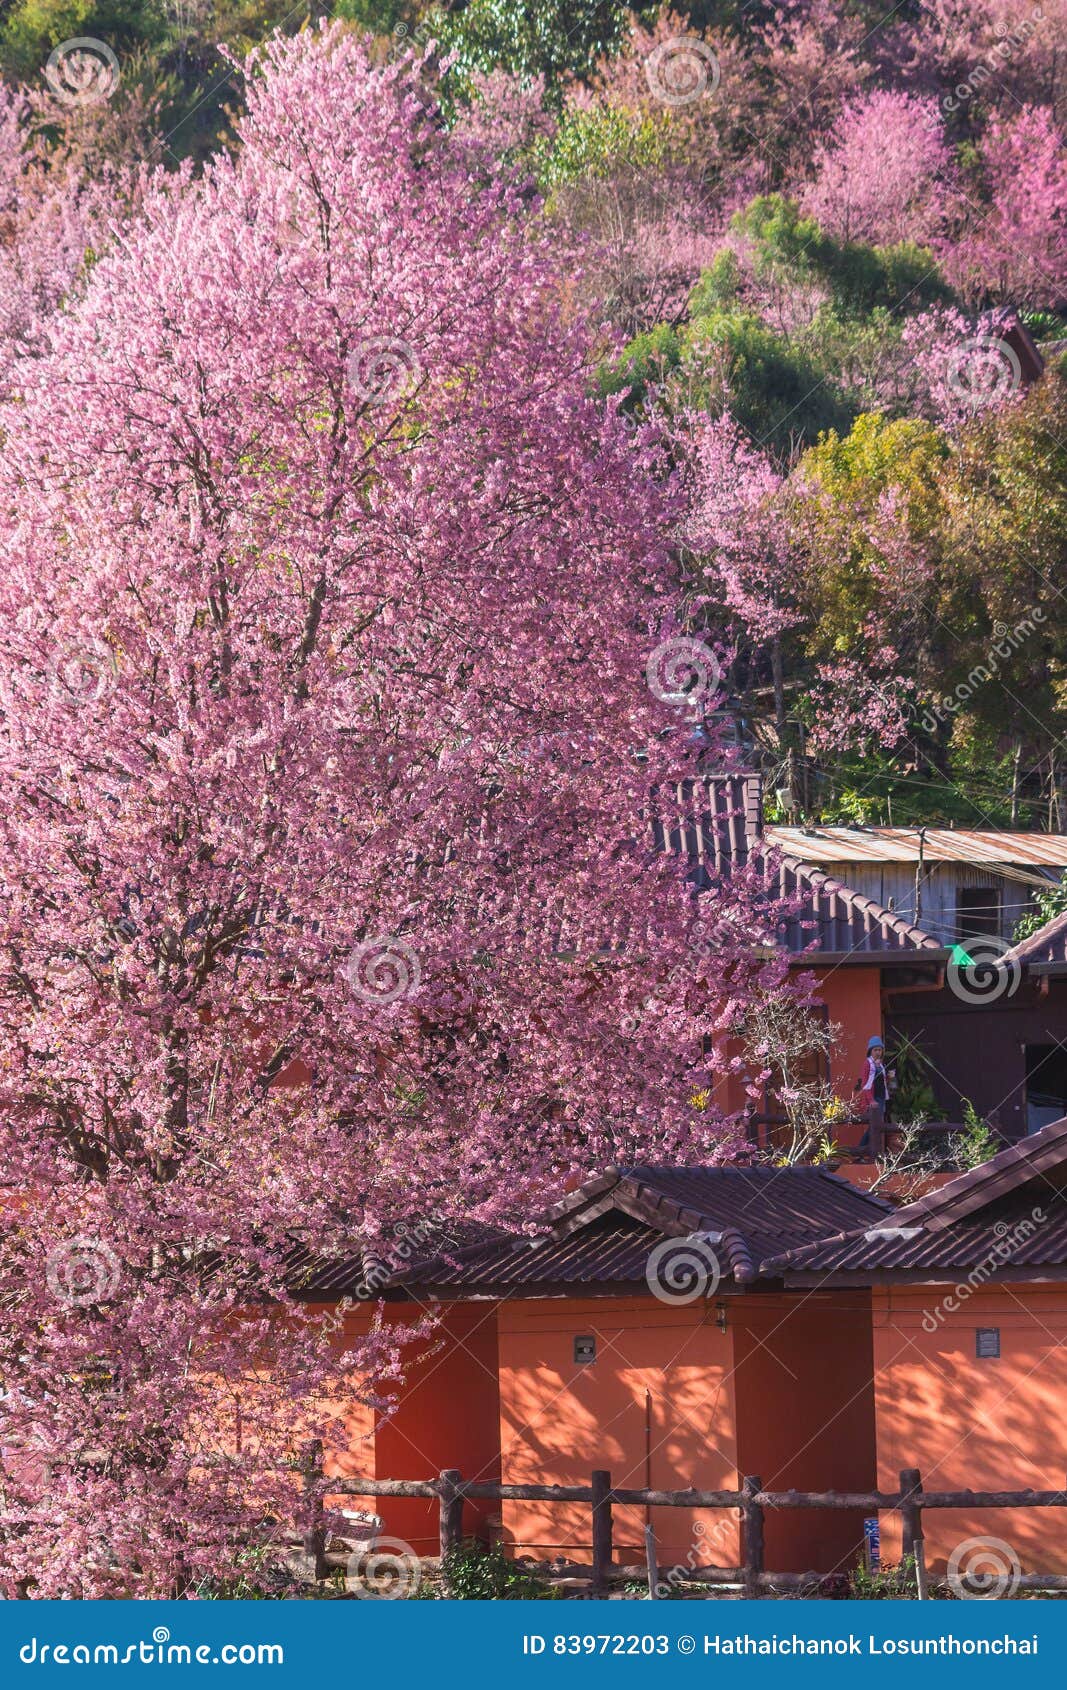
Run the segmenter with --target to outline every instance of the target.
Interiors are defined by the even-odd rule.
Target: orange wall
[[[327,1454],[327,1470],[338,1475],[414,1480],[436,1478],[444,1468],[457,1467],[466,1479],[498,1479],[500,1416],[497,1376],[496,1304],[490,1303],[439,1305],[440,1320],[429,1338],[417,1339],[402,1351],[403,1381],[386,1383],[398,1398],[394,1412],[387,1417],[356,1400],[355,1386],[343,1409],[349,1448]],[[354,1498],[336,1499],[341,1505],[379,1513],[385,1534],[402,1539],[421,1555],[437,1555],[440,1543],[437,1501],[401,1498]],[[373,1309],[368,1304],[351,1310],[345,1315],[343,1345],[354,1344],[370,1327]],[[464,1527],[471,1535],[484,1534],[487,1517],[497,1511],[498,1504],[474,1502],[464,1506]],[[385,1319],[391,1324],[413,1326],[425,1317],[421,1307],[386,1304]]]
[[[929,1489],[1061,1489],[1067,1467],[1067,1347],[1067,1287],[987,1286],[938,1319],[939,1300],[953,1293],[953,1287],[878,1288],[874,1296],[874,1348],[880,1487],[897,1489],[900,1468],[918,1466]],[[955,1546],[972,1536],[994,1536],[1013,1546],[1024,1571],[1061,1571],[1067,1564],[1067,1509],[932,1511],[923,1516],[927,1562],[940,1571]],[[976,1360],[975,1329],[980,1326],[1000,1328],[1001,1359]],[[900,1551],[896,1516],[882,1516],[883,1560],[897,1559]]]
[[[616,1486],[646,1485],[646,1392],[650,1395],[652,1488],[734,1488],[736,1479],[733,1340],[716,1327],[714,1305],[702,1301],[679,1307],[637,1296],[630,1298],[540,1300],[500,1305],[501,1464],[504,1483],[588,1483],[593,1468],[608,1468]],[[516,1553],[555,1554],[586,1561],[591,1551],[589,1506],[514,1502],[503,1505],[504,1536]],[[672,1509],[652,1510],[660,1563],[738,1565],[737,1516]],[[643,1513],[639,1508],[615,1509],[615,1541],[621,1562],[643,1562]],[[593,1366],[573,1363],[574,1336],[595,1335],[598,1357]]]
[[[382,1478],[435,1479],[444,1468],[458,1468],[465,1479],[491,1481],[500,1477],[500,1407],[497,1380],[496,1303],[474,1302],[445,1306],[441,1325],[428,1345],[409,1352],[397,1408],[392,1417],[378,1417],[375,1434],[376,1474]],[[439,1515],[437,1501],[390,1499],[379,1509],[390,1533],[410,1544],[422,1556],[439,1552]],[[484,1535],[487,1519],[500,1512],[498,1502],[468,1502],[464,1509],[464,1530],[471,1535]],[[390,1310],[390,1319],[420,1319],[423,1311]]]
[[[730,1302],[730,1324],[734,1326],[739,1459],[742,1473],[758,1475],[768,1490],[861,1490],[873,1488],[876,1468],[870,1298],[864,1290],[789,1296],[753,1295]],[[863,1513],[783,1510],[765,1515],[765,1566],[774,1571],[845,1571],[856,1565],[863,1550]]]

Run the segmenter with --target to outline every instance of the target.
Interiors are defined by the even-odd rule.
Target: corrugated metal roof
[[[783,851],[810,863],[848,863],[919,862],[920,841],[918,828],[862,827],[790,827],[768,826],[763,837]],[[927,828],[921,854],[925,862],[936,861],[966,863],[976,866],[995,865],[1036,868],[1067,868],[1067,834]]]

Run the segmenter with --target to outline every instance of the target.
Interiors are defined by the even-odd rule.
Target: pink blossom
[[[358,1466],[350,1404],[385,1410],[403,1360],[395,1333],[346,1326],[301,1302],[293,1262],[386,1241],[398,1225],[524,1224],[546,1196],[607,1163],[720,1156],[736,1123],[691,1101],[725,1074],[727,1040],[746,1004],[786,989],[775,910],[753,875],[716,883],[695,901],[678,857],[656,850],[648,817],[692,770],[691,725],[715,697],[657,691],[653,659],[680,638],[670,538],[680,512],[657,438],[591,397],[592,338],[572,312],[541,225],[520,223],[506,187],[479,188],[428,110],[418,74],[403,64],[375,71],[352,36],[333,28],[272,41],[251,61],[237,153],[149,189],[139,220],[95,262],[0,412],[0,956],[0,1070],[5,1242],[0,1268],[4,1379],[0,1574],[10,1595],[184,1595],[233,1566],[299,1506],[292,1448],[313,1432]]]
[[[885,245],[906,241],[928,244],[943,226],[951,156],[935,102],[904,93],[877,89],[845,107],[827,138],[816,147],[814,179],[800,195],[801,206],[829,233],[841,238]]]

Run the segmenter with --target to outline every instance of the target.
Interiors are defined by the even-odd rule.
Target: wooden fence
[[[316,1578],[325,1577],[331,1565],[326,1553],[325,1496],[420,1498],[439,1501],[439,1550],[442,1559],[464,1542],[463,1510],[466,1500],[512,1500],[587,1504],[590,1509],[591,1566],[571,1565],[567,1572],[576,1577],[587,1575],[594,1591],[603,1591],[610,1583],[648,1577],[650,1593],[657,1582],[741,1586],[746,1597],[809,1589],[827,1575],[767,1572],[764,1562],[764,1520],[768,1510],[862,1510],[865,1516],[892,1510],[901,1516],[903,1552],[913,1560],[919,1598],[928,1596],[922,1520],[926,1510],[1067,1507],[1067,1491],[924,1491],[919,1469],[901,1469],[898,1492],[835,1492],[767,1491],[759,1476],[745,1476],[740,1490],[708,1491],[613,1487],[609,1470],[593,1470],[588,1485],[534,1485],[464,1480],[459,1469],[446,1469],[434,1481],[376,1480],[360,1477],[329,1477],[324,1473],[322,1445],[317,1441],[305,1448],[303,1462],[307,1526],[302,1544],[309,1571]],[[693,1510],[738,1510],[742,1521],[742,1567],[657,1568],[650,1534],[646,1562],[640,1566],[614,1565],[613,1507],[628,1505],[644,1508],[685,1508]],[[1067,1590],[1067,1576],[1056,1574],[1023,1574],[1016,1589]]]

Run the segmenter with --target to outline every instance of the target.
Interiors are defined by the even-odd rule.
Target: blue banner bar
[[[156,1686],[187,1683],[286,1686],[408,1685],[416,1673],[429,1685],[542,1686],[620,1682],[686,1687],[731,1684],[745,1687],[876,1683],[936,1686],[1035,1683],[1059,1673],[1067,1644],[1067,1604],[1055,1601],[892,1602],[734,1601],[667,1602],[605,1601],[448,1602],[343,1600],[327,1602],[8,1602],[0,1606],[0,1686],[110,1681],[114,1686],[150,1678]]]

